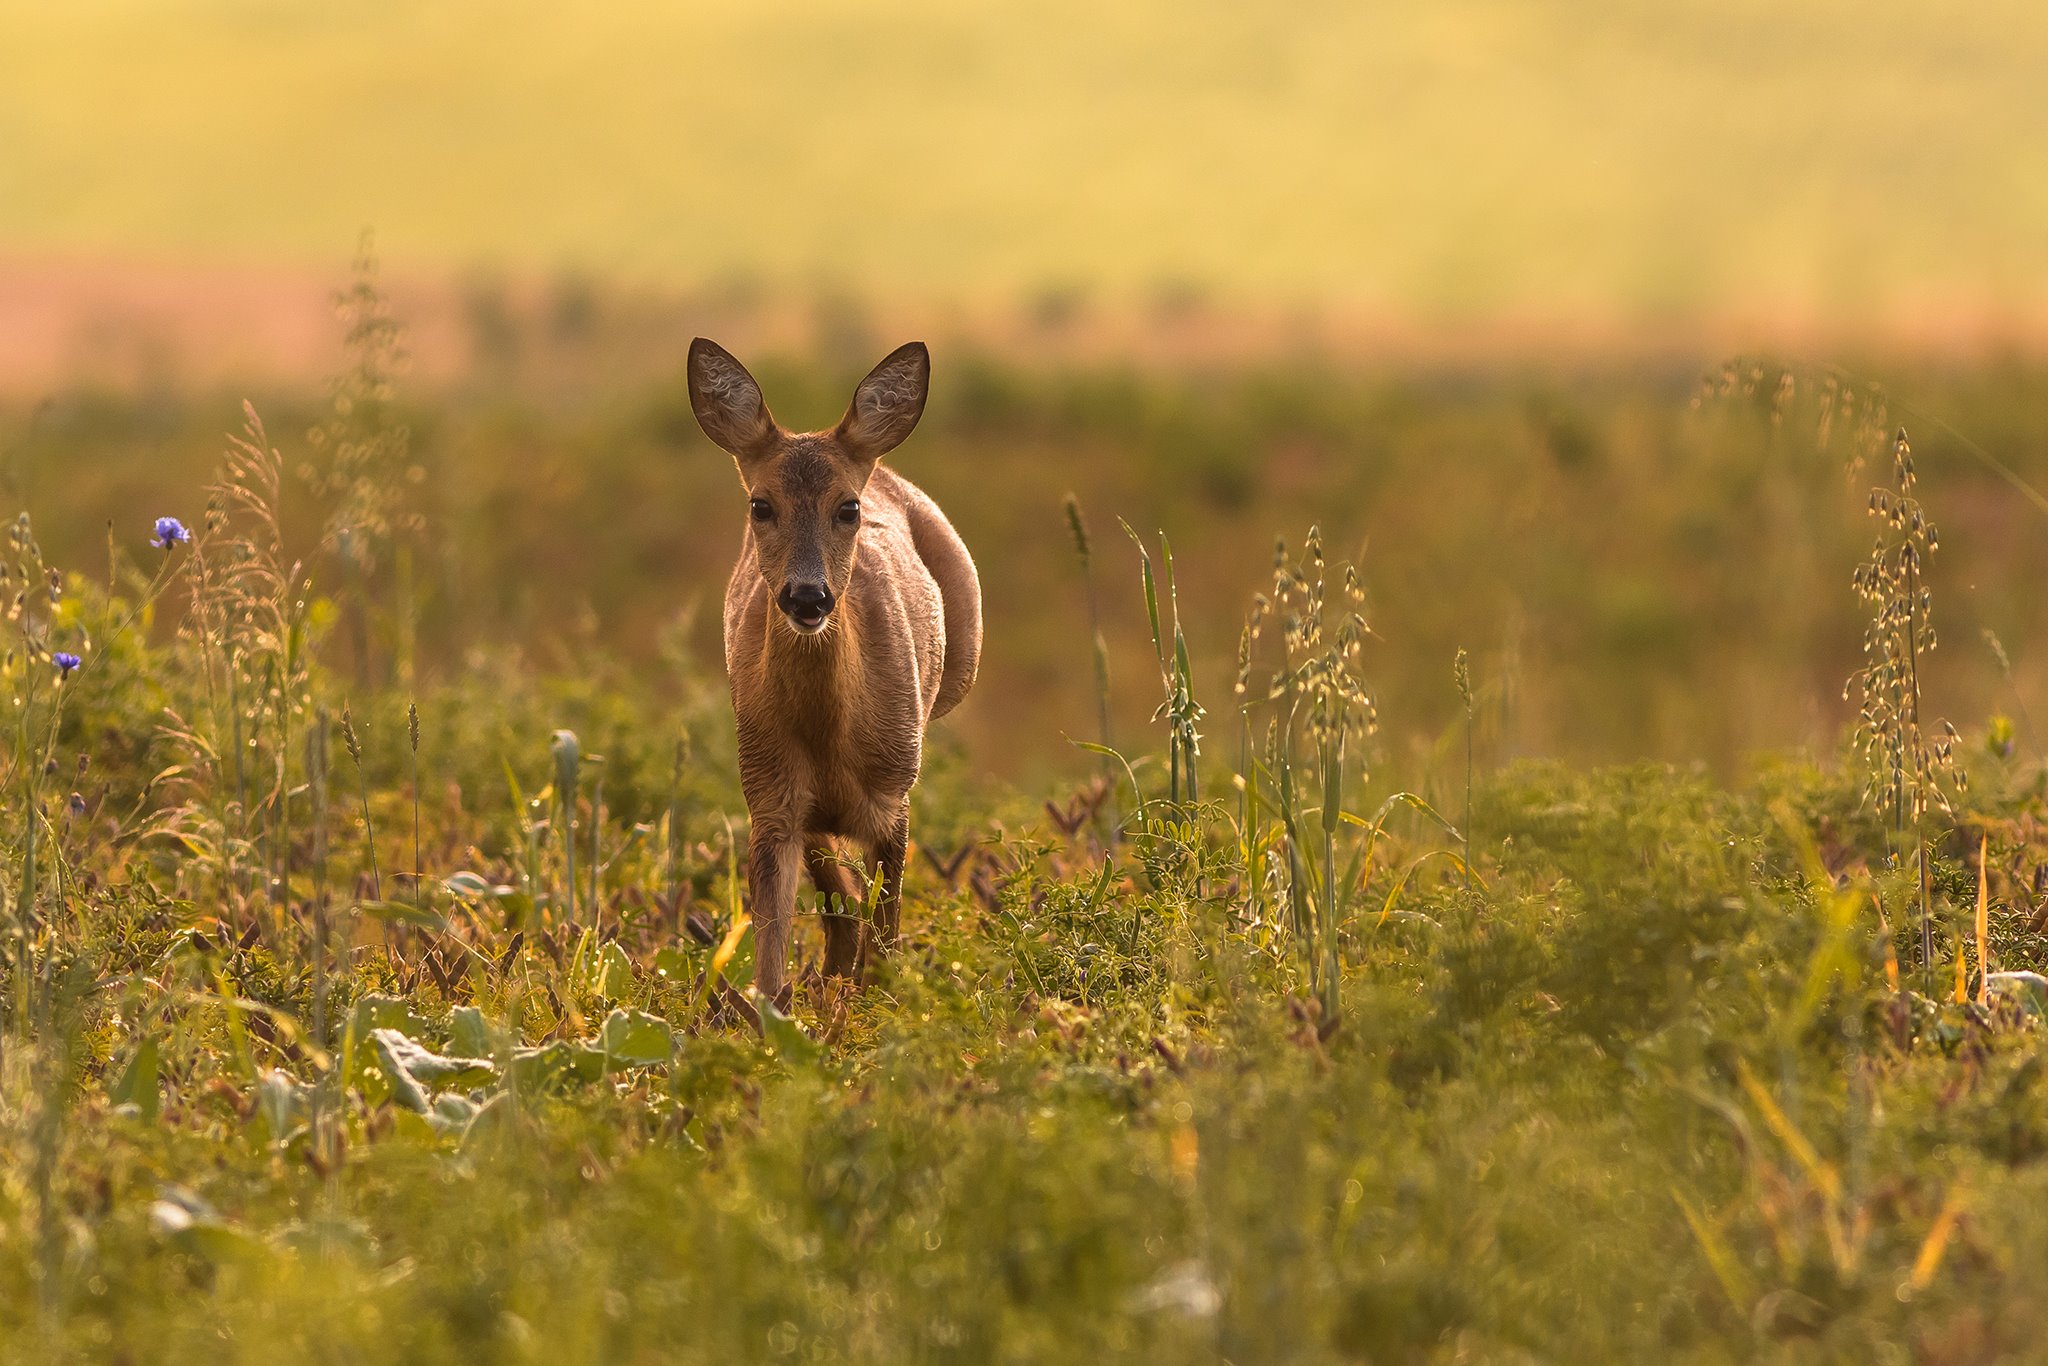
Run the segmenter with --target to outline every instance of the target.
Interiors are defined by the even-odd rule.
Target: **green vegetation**
[[[38,909],[10,952],[3,1330],[17,1360],[41,1343],[57,1360],[1054,1360],[1082,1350],[1174,1360],[1409,1360],[1456,1353],[1582,1359],[1862,1356],[1887,1343],[2020,1352],[2040,1329],[2033,1299],[2004,1293],[2042,1236],[2036,1193],[2048,1131],[2027,997],[1951,1001],[1951,938],[1973,903],[1972,838],[1933,856],[1944,954],[1931,992],[1891,993],[1871,892],[1911,895],[1879,869],[1884,836],[1848,781],[1789,766],[1734,794],[1677,770],[1523,767],[1478,782],[1471,820],[1486,834],[1469,891],[1454,862],[1410,875],[1430,831],[1390,832],[1373,867],[1352,873],[1362,842],[1339,837],[1348,877],[1334,944],[1342,1024],[1322,1009],[1285,910],[1257,911],[1218,811],[1169,808],[1150,765],[1144,831],[1105,857],[1082,791],[1055,833],[938,777],[921,796],[926,847],[906,950],[852,1001],[813,990],[759,1042],[700,976],[719,960],[737,977],[718,707],[690,712],[713,755],[674,793],[662,758],[679,720],[612,681],[543,687],[497,671],[443,686],[422,707],[429,910],[371,898],[361,826],[330,798],[325,865],[303,825],[322,797],[300,786],[288,911],[250,882],[264,843],[209,845],[199,813],[232,807],[223,774],[194,752],[147,797],[135,789],[187,743],[143,721],[165,702],[203,714],[190,662],[132,644],[100,653],[64,686]],[[2033,766],[1984,759],[1996,963],[2041,962],[2031,909]],[[609,765],[597,904],[570,890],[545,734],[568,720]],[[407,864],[404,707],[381,696],[356,713],[385,869]],[[65,814],[76,754],[91,754],[83,814]],[[60,619],[75,630],[118,610],[89,596]],[[667,811],[684,812],[679,864],[665,863]],[[335,929],[321,972],[321,885]]]
[[[1038,785],[1071,772],[1068,738],[1096,740],[1103,731],[1086,584],[1061,505],[1074,492],[1094,534],[1092,570],[1108,654],[1112,736],[1137,737],[1159,700],[1142,594],[1116,586],[1138,563],[1116,520],[1171,536],[1192,673],[1210,710],[1231,695],[1248,595],[1269,578],[1274,535],[1318,525],[1334,558],[1359,562],[1374,639],[1364,646],[1389,752],[1410,785],[1462,779],[1463,757],[1439,743],[1464,717],[1447,675],[1462,648],[1478,681],[1476,758],[1483,767],[1528,754],[1592,761],[1703,760],[1728,777],[1761,751],[1831,752],[1856,717],[1840,686],[1859,662],[1862,634],[1849,585],[1871,542],[1863,505],[1878,468],[1850,477],[1850,431],[1822,425],[1816,388],[1774,416],[1775,385],[1739,380],[1692,408],[1698,373],[1434,374],[1271,362],[1241,370],[1160,372],[1128,367],[1037,367],[963,346],[939,345],[931,410],[893,463],[939,499],[982,562],[992,633],[982,684],[944,729],[979,768]],[[562,375],[601,375],[629,341],[603,305],[587,341],[550,343],[542,327],[520,333],[519,366],[445,394],[402,387],[390,402],[410,445],[396,479],[431,540],[404,531],[365,566],[338,553],[330,508],[297,475],[314,451],[305,433],[334,427],[331,401],[300,391],[253,395],[288,457],[284,521],[342,621],[325,644],[334,667],[356,685],[458,671],[479,651],[555,675],[614,660],[682,692],[721,672],[717,606],[743,524],[732,462],[699,435],[679,377],[582,391]],[[2048,487],[2048,374],[2018,364],[1891,375],[1896,420],[1911,425],[1929,513],[1948,536],[1937,573],[1944,646],[1926,661],[1928,692],[1958,724],[2023,706],[1983,633],[2002,641],[2029,705],[2048,650],[2048,546],[2036,508],[1943,425],[1964,429],[2035,487]],[[238,394],[72,390],[0,408],[0,480],[62,563],[104,580],[107,532],[153,507],[193,511],[239,409]],[[885,334],[868,325],[838,358],[747,357],[793,424],[829,425]],[[365,618],[351,606],[361,579],[380,602],[412,605]]]
[[[2048,1325],[2025,1279],[2040,1258],[2048,1093],[2041,1083],[2048,781],[2024,714],[1947,732],[1958,677],[2016,689],[2005,644],[1944,675],[1926,629],[1977,613],[2014,609],[1991,576],[2040,553],[2023,492],[1936,423],[1894,441],[1901,408],[1864,384],[1741,365],[1711,379],[1696,410],[1653,389],[1339,384],[1327,376],[1027,375],[973,362],[914,454],[983,557],[993,625],[985,732],[938,748],[918,793],[903,949],[858,993],[806,975],[787,1017],[746,998],[752,943],[737,876],[744,831],[722,686],[686,625],[655,665],[566,606],[579,591],[629,621],[688,578],[648,547],[691,539],[707,594],[734,510],[722,461],[682,437],[672,393],[600,414],[474,396],[407,404],[374,289],[352,294],[355,362],[323,403],[267,401],[203,461],[178,453],[229,407],[71,396],[12,429],[17,486],[56,517],[16,523],[7,554],[10,732],[0,746],[0,1355],[11,1361],[1231,1361],[2027,1359]],[[1859,728],[1830,715],[1829,762],[1598,766],[1514,758],[1526,698],[1621,708],[1666,678],[1735,736],[1751,696],[1726,680],[1849,672],[1867,608]],[[1488,581],[1542,622],[1635,622],[1517,654],[1489,647]],[[2019,377],[1950,377],[1944,396],[1983,395],[1994,449],[2028,411]],[[1232,537],[1247,511],[1328,514],[1241,569]],[[1080,751],[1017,703],[1043,675],[1064,683]],[[1380,507],[1402,517],[1353,558],[1331,528]],[[98,506],[117,507],[104,574],[81,551]],[[797,404],[840,387],[830,365],[789,372]],[[1242,477],[1235,493],[1170,473],[1205,459]],[[1089,537],[1114,510],[1173,539]],[[1627,736],[1634,713],[1570,732],[1589,748]],[[1839,646],[1778,655],[1807,627]],[[1065,477],[1093,472],[1063,516]]]

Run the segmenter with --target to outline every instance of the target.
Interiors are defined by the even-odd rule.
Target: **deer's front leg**
[[[755,935],[755,983],[758,994],[782,1007],[787,1005],[787,975],[798,875],[804,849],[800,836],[788,824],[772,819],[754,819],[749,834],[749,891]]]

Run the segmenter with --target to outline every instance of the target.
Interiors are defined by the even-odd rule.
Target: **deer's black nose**
[[[787,583],[778,596],[778,605],[783,612],[800,625],[810,626],[822,623],[835,604],[834,595],[823,584],[807,583],[801,584]]]

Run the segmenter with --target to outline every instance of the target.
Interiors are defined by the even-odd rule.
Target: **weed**
[[[1917,481],[1907,432],[1901,428],[1892,445],[1892,482],[1871,491],[1868,511],[1882,526],[1869,557],[1855,574],[1855,589],[1870,614],[1864,638],[1864,666],[1851,679],[1844,697],[1853,692],[1860,706],[1855,742],[1866,766],[1868,797],[1879,807],[1899,844],[1910,844],[1917,890],[1922,965],[1931,974],[1934,951],[1934,925],[1925,823],[1930,809],[1952,815],[1953,809],[1946,787],[1962,780],[1954,761],[1954,727],[1946,726],[1931,738],[1922,720],[1922,660],[1936,648],[1931,594],[1925,579],[1927,562],[1938,546],[1938,535],[1915,493]]]
[[[1092,560],[1092,544],[1078,498],[1070,492],[1064,500],[1063,509],[1083,578],[1089,619],[1098,721],[1097,740],[1105,752],[1115,750],[1111,722],[1110,663],[1108,646],[1104,636]],[[1114,782],[1113,759],[1106,752],[1103,757],[1106,775]],[[1107,824],[1113,829],[1116,824],[1113,811]]]

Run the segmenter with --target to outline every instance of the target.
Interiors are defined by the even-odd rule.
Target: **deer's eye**
[[[750,510],[752,519],[756,522],[767,522],[772,520],[774,515],[772,506],[767,500],[759,498],[750,499]]]
[[[839,506],[836,513],[836,519],[842,526],[852,526],[857,525],[860,519],[860,502],[856,499],[848,499]]]

